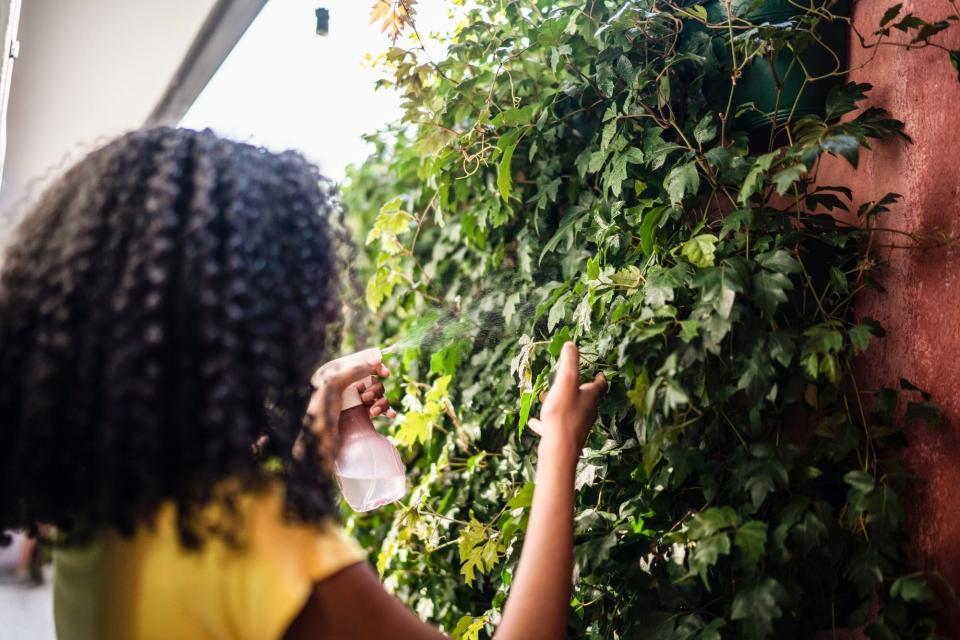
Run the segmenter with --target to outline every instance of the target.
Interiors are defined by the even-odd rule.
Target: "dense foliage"
[[[791,16],[774,21],[758,17],[762,2],[532,1],[487,3],[467,11],[443,61],[431,61],[422,49],[391,48],[384,61],[406,99],[404,121],[376,138],[378,152],[354,172],[344,195],[372,247],[366,301],[374,312],[369,339],[398,344],[394,398],[405,409],[392,434],[405,451],[413,490],[404,504],[350,520],[356,534],[373,549],[386,584],[420,613],[461,637],[474,638],[495,628],[517,562],[533,486],[534,437],[523,425],[536,410],[563,340],[578,341],[588,375],[602,369],[612,382],[577,473],[576,576],[569,624],[574,638],[811,638],[817,631],[866,625],[870,638],[929,637],[933,632],[927,576],[910,573],[902,556],[904,475],[889,454],[906,440],[896,424],[938,420],[935,406],[906,380],[898,391],[859,389],[850,360],[884,332],[873,319],[855,317],[851,303],[877,270],[875,229],[894,225],[896,193],[875,202],[851,203],[851,192],[816,174],[823,154],[840,155],[856,167],[859,152],[873,140],[905,136],[901,123],[866,103],[867,85],[844,84],[842,56],[827,54],[829,70],[815,78],[804,57],[823,44],[824,27],[848,24],[831,3],[803,10],[784,2]],[[937,33],[894,6],[867,47],[902,32],[922,43]],[[759,72],[772,73],[776,107],[769,115],[738,83]],[[804,90],[824,92],[819,109],[801,109]],[[787,97],[792,76],[801,94]]]

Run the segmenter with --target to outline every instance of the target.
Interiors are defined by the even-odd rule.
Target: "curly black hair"
[[[303,427],[311,370],[335,348],[335,324],[341,321],[338,210],[334,191],[313,166],[295,152],[276,153],[221,138],[209,131],[157,128],[131,132],[90,153],[44,193],[9,244],[0,277],[0,531],[52,524],[69,539],[80,540],[107,526],[126,536],[151,519],[164,500],[176,503],[181,540],[188,545],[199,545],[208,533],[198,516],[212,500],[234,501],[221,490],[229,478],[238,492],[266,487],[270,482],[269,459],[285,487],[287,514],[303,522],[316,523],[338,511],[327,458],[319,446],[306,446],[306,456],[296,460],[290,455],[298,435],[318,445]]]

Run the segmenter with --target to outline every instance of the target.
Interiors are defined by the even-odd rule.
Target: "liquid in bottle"
[[[335,463],[335,474],[342,493],[348,504],[356,511],[362,512],[369,511],[402,498],[406,492],[405,470],[398,451],[390,441],[376,431],[370,418],[368,407],[362,403],[355,382],[345,390],[342,397],[342,407],[338,426],[339,430],[340,447]]]

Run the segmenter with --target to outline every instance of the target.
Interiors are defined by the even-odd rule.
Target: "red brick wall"
[[[858,302],[858,314],[875,316],[887,328],[887,337],[875,343],[861,359],[858,367],[866,387],[894,386],[901,376],[930,391],[945,413],[945,426],[937,432],[920,423],[909,428],[910,445],[904,459],[920,480],[907,498],[912,561],[918,570],[939,571],[960,595],[960,243],[956,246],[925,251],[886,249],[882,253],[891,266],[882,280],[887,294],[863,296]],[[855,203],[876,199],[891,191],[905,196],[885,219],[886,226],[922,233],[941,231],[960,238],[960,83],[944,52],[932,48],[910,51],[884,46],[863,69],[851,72],[851,81],[872,83],[871,104],[885,108],[904,123],[914,143],[892,142],[879,144],[862,158],[857,172],[832,159],[823,165],[817,179],[823,184],[851,185]],[[860,32],[873,33],[883,13],[895,0],[862,0],[854,5],[853,20]],[[947,16],[952,9],[946,0],[906,0],[903,8],[931,21]],[[953,638],[960,638],[960,606],[953,602],[944,610],[942,632]],[[851,68],[866,63],[873,52],[861,49],[855,37],[851,37]],[[941,43],[960,50],[960,23],[941,38]],[[883,234],[877,242],[904,244],[904,238]]]

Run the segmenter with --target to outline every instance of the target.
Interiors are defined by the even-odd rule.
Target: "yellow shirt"
[[[240,501],[244,519],[243,545],[235,548],[212,536],[199,551],[184,550],[179,544],[174,505],[168,503],[161,508],[154,528],[143,528],[128,540],[111,531],[100,533],[90,544],[56,550],[54,558],[54,614],[59,640],[279,639],[306,603],[314,583],[366,558],[358,544],[334,523],[318,528],[283,521],[283,491],[275,490],[259,495],[247,495]]]

